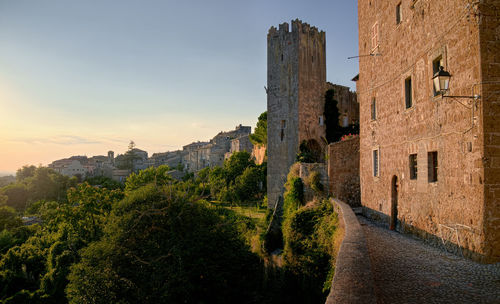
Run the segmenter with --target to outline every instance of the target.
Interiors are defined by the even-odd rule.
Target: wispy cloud
[[[45,144],[66,145],[70,145],[93,144],[101,144],[105,143],[105,141],[93,138],[87,138],[79,136],[69,135],[60,135],[56,136],[47,137],[27,138],[13,138],[7,139],[12,142],[17,142],[29,144]]]
[[[209,126],[208,126],[200,122],[195,122],[191,123],[191,125],[192,128],[203,129],[207,129],[211,127]]]

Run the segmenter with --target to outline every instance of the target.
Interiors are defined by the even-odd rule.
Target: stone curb
[[[376,298],[374,290],[374,284],[369,255],[363,230],[350,206],[339,200],[335,199],[330,199],[339,213],[339,219],[342,221],[345,228],[345,234],[336,260],[335,273],[330,291],[326,301],[327,304],[340,303],[352,304],[357,303],[361,303],[365,304],[376,303]]]

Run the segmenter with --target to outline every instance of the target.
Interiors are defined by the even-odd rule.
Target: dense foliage
[[[6,186],[0,189],[0,194],[7,197],[5,204],[19,211],[23,211],[27,208],[29,204],[41,200],[47,200],[64,201],[66,198],[66,191],[77,184],[77,179],[64,176],[49,168],[43,167],[25,166],[18,170],[16,177],[17,181]],[[2,200],[0,197],[0,204]]]
[[[135,170],[134,164],[136,160],[140,159],[140,156],[136,154],[134,149],[136,148],[136,145],[134,141],[130,141],[129,146],[128,144],[128,149],[125,153],[125,154],[121,155],[118,157],[119,161],[117,161],[117,167],[120,169],[125,170],[129,170],[130,172],[134,172]]]
[[[311,297],[316,297],[320,298],[324,297],[329,290],[333,273],[334,264],[332,258],[334,254],[333,240],[338,222],[337,215],[333,210],[332,205],[326,200],[319,205],[309,208],[303,207],[296,210],[289,215],[285,220],[283,224],[284,254],[284,264],[287,269],[293,273],[307,279],[305,288],[311,290]]]
[[[15,182],[16,180],[16,178],[14,176],[10,175],[8,176],[0,176],[0,187],[3,187]]]
[[[262,199],[266,189],[267,162],[257,166],[251,158],[250,153],[244,151],[233,153],[230,158],[225,161],[223,167],[205,168],[197,173],[197,178],[194,179],[195,185],[200,195],[204,195],[206,199],[224,202],[242,202]]]
[[[250,135],[250,139],[253,144],[256,145],[262,145],[267,146],[267,112],[268,111],[264,112],[258,117],[258,121],[255,130],[254,128],[254,133]]]
[[[64,291],[70,266],[79,259],[79,250],[87,246],[101,237],[105,221],[114,203],[121,199],[123,195],[121,191],[93,187],[85,183],[69,189],[65,200],[55,201],[39,201],[31,206],[29,210],[34,216],[43,220],[42,226],[37,224],[29,227],[19,226],[13,229],[3,230],[2,235],[4,240],[11,239],[9,249],[5,251],[0,260],[0,299],[5,303],[66,303],[66,296]]]
[[[109,218],[104,237],[82,251],[82,260],[72,267],[67,290],[71,303],[198,303],[202,302],[215,303],[235,303],[251,296],[253,288],[248,288],[258,282],[260,263],[258,257],[252,254],[248,247],[232,225],[231,220],[223,217],[207,205],[188,197],[173,186],[160,188],[150,185],[135,190],[115,206]]]
[[[239,206],[248,205],[260,206],[264,199],[266,170],[266,164],[256,165],[246,151],[233,154],[222,167],[206,168],[179,181],[170,177],[168,165],[147,169],[131,175],[123,186],[104,177],[91,178],[78,184],[76,179],[65,177],[48,168],[30,166],[20,169],[15,183],[0,188],[0,303],[264,303],[317,302],[323,294],[316,290],[306,290],[323,278],[321,269],[307,285],[316,261],[320,267],[329,267],[323,261],[323,241],[330,237],[329,224],[314,224],[313,237],[302,243],[294,219],[287,233],[286,248],[301,248],[293,244],[309,244],[314,252],[306,252],[304,260],[295,255],[301,252],[284,249],[286,254],[291,253],[283,268],[275,268],[269,263],[270,259],[262,250],[259,240],[265,224],[256,218],[237,213]],[[303,182],[295,175],[287,184],[287,201],[294,203],[286,217],[301,219],[295,213],[303,205]]]
[[[281,224],[281,239],[283,251],[283,266],[282,273],[286,279],[286,288],[294,288],[296,296],[292,301],[314,303],[324,302],[330,287],[334,269],[334,241],[338,220],[331,204],[325,198],[316,203],[310,202],[306,205],[304,199],[304,184],[299,175],[299,164],[294,164],[291,168],[286,181]],[[313,171],[307,178],[309,186],[322,197],[323,186],[319,180],[319,174]],[[277,236],[265,236],[272,241]]]

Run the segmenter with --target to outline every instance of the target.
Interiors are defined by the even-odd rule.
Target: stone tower
[[[108,162],[113,165],[114,165],[114,152],[112,151],[108,151]]]
[[[325,127],[323,121],[324,97],[326,78],[325,33],[298,20],[292,21],[291,32],[288,23],[284,23],[279,26],[279,30],[274,27],[270,28],[267,39],[268,47],[267,100],[268,122],[268,171],[267,176],[268,206],[273,209],[278,199],[283,193],[284,185],[290,167],[294,162],[301,142],[305,140],[309,142],[319,150],[323,150],[324,146]]]

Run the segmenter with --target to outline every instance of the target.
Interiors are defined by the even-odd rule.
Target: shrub
[[[333,275],[331,270],[333,266],[333,252],[334,236],[338,222],[337,216],[329,202],[325,200],[319,206],[312,208],[301,208],[295,211],[286,218],[283,224],[284,252],[284,265],[287,270],[304,279],[305,284],[304,288],[314,293],[319,297],[324,297],[329,289],[322,288],[325,286],[330,286]]]
[[[83,250],[81,261],[72,267],[69,277],[70,282],[66,290],[71,303],[232,303],[244,301],[251,301],[260,281],[260,263],[258,257],[251,253],[243,238],[238,232],[233,219],[223,216],[203,202],[198,202],[188,198],[173,185],[159,189],[148,185],[132,192],[114,208],[107,223],[104,238]]]
[[[322,183],[321,182],[321,175],[316,171],[312,171],[308,177],[308,184],[310,185],[311,189],[318,193],[318,194],[323,192],[324,191],[324,187]]]

